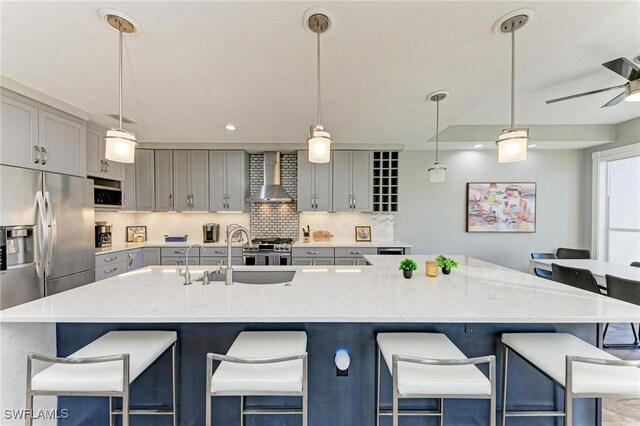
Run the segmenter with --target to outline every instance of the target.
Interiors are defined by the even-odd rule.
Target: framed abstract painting
[[[467,203],[466,232],[496,232],[519,233],[532,233],[536,231],[536,196],[537,186],[535,182],[468,182],[467,187]]]

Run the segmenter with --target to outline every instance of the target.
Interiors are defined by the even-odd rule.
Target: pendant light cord
[[[439,96],[436,100],[437,109],[436,120],[436,145],[435,162],[438,163],[438,158],[439,138],[439,103],[440,101]]]
[[[118,27],[119,33],[119,129],[122,130],[122,92],[123,70],[123,32],[122,23],[119,23],[119,29]]]
[[[320,60],[321,62],[320,53],[320,25],[318,17],[316,17],[316,23],[317,45],[317,107],[318,111],[317,116],[318,127],[321,127],[321,79]]]
[[[512,55],[511,72],[511,129],[514,129],[515,117],[515,30],[516,32],[515,26],[515,22],[512,23],[511,39],[512,43],[511,50]]]

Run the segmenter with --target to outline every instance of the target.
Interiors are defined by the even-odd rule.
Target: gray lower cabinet
[[[175,211],[173,169],[173,150],[155,150],[155,211]]]
[[[126,262],[127,260],[127,251],[120,251],[116,252],[108,253],[96,255],[95,260],[95,267],[97,268],[105,266],[109,266],[117,263]]]
[[[292,266],[329,266],[334,265],[334,257],[310,257],[308,258],[292,258]]]
[[[297,266],[304,266],[308,265],[310,266],[319,265],[328,266],[334,264],[334,247],[294,247],[292,250],[292,265]]]
[[[340,212],[373,212],[373,153],[369,151],[334,151],[333,156],[333,211]]]
[[[297,201],[298,211],[302,212],[309,211],[332,211],[333,207],[332,202],[332,180],[333,176],[331,163],[317,164],[309,162],[308,157],[308,151],[298,151],[298,197]]]
[[[99,281],[108,278],[116,276],[125,272],[127,272],[127,260],[119,262],[104,266],[98,267],[95,270],[95,281]]]
[[[164,256],[164,254],[161,258],[161,265],[186,265],[186,256]],[[200,265],[200,260],[199,256],[193,256],[189,255],[189,265]]]
[[[175,211],[209,211],[209,160],[208,151],[200,150],[173,150],[173,183],[175,207]]]
[[[248,197],[249,171],[249,157],[246,152],[230,150],[231,151],[209,151],[209,211],[248,211],[248,205],[247,201]]]
[[[138,149],[135,154],[135,209],[138,211],[155,211],[155,157],[154,150]]]
[[[127,271],[132,271],[143,267],[143,249],[133,249],[128,251]]]
[[[161,265],[161,255],[160,248],[142,248],[142,261],[144,267],[148,266]]]
[[[200,265],[212,265],[216,266],[221,264],[226,265],[227,261],[227,257],[226,256],[222,257],[200,257]],[[243,256],[232,256],[232,265],[243,265]]]

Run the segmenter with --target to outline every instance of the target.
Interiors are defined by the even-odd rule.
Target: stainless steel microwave
[[[94,204],[96,208],[113,209],[121,209],[123,206],[123,195],[121,186],[121,182],[117,181],[101,179],[94,179]]]

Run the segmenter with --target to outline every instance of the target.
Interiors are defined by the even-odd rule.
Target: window
[[[598,259],[627,265],[634,261],[640,261],[640,151],[637,144],[628,149],[614,150],[594,154],[594,168],[597,187],[597,213],[596,254]]]

